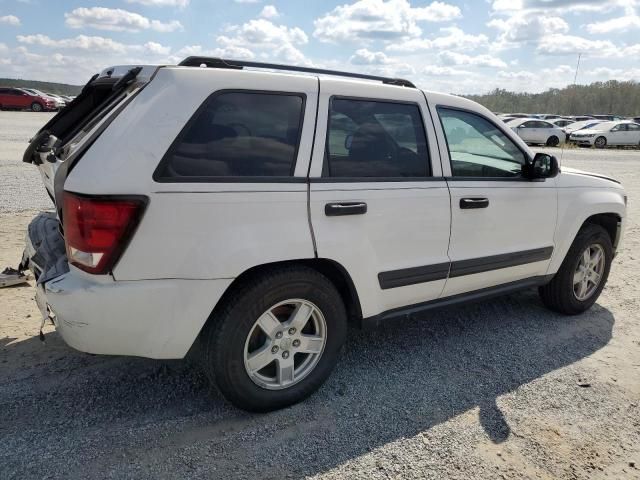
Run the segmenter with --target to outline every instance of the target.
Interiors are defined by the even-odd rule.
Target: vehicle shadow
[[[54,362],[37,366],[41,371],[7,383],[0,380],[0,410],[8,413],[0,418],[0,431],[14,449],[9,453],[0,449],[0,457],[24,477],[47,467],[41,452],[56,455],[60,445],[79,454],[65,465],[67,476],[83,472],[82,453],[92,453],[92,476],[103,477],[116,468],[124,475],[141,471],[162,476],[276,478],[286,473],[296,477],[324,472],[387,443],[416,435],[472,409],[479,408],[478,421],[492,442],[499,444],[511,436],[509,421],[498,406],[497,398],[551,372],[577,362],[605,346],[611,338],[614,318],[611,312],[597,305],[581,316],[567,317],[547,311],[533,290],[481,303],[427,312],[424,319],[410,319],[368,333],[352,329],[348,343],[333,375],[322,389],[305,402],[283,410],[261,415],[244,413],[229,405],[216,390],[210,388],[201,373],[184,362],[160,362],[140,359],[99,357],[70,353]],[[1,344],[1,358],[12,358],[11,349],[26,348],[19,343]]]

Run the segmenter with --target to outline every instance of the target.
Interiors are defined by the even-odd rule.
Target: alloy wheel
[[[605,253],[603,247],[598,244],[593,244],[588,246],[583,252],[574,273],[573,280],[573,292],[577,300],[584,301],[591,297],[597,290],[602,280],[605,268]]]
[[[322,355],[327,339],[327,328],[324,316],[318,307],[309,301],[300,299],[289,299],[272,306],[257,319],[250,331],[245,342],[244,353],[244,364],[246,372],[253,382],[261,387],[271,390],[279,390],[287,388],[299,382],[309,375],[317,365]]]

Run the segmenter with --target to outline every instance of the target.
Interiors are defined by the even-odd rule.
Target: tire
[[[546,143],[546,146],[551,147],[556,147],[559,145],[560,141],[558,137],[554,135],[549,138]]]
[[[346,339],[347,325],[347,313],[340,294],[329,279],[313,269],[301,266],[279,268],[258,274],[240,283],[214,312],[201,333],[201,361],[205,372],[229,401],[241,409],[257,412],[265,412],[285,407],[301,401],[309,396],[323,384],[334,368],[340,351]],[[295,338],[288,335],[292,331],[286,327],[294,315],[288,311],[291,301],[298,301],[316,308],[319,314],[314,310],[308,322],[315,328],[324,321],[324,344],[319,354],[295,353]],[[276,383],[280,381],[278,371],[290,356],[290,362],[298,362],[291,371],[305,371],[302,367],[307,362],[307,372],[297,380],[292,373],[290,385],[260,384],[272,372]],[[284,318],[277,318],[286,325],[274,329],[271,336],[267,336],[257,323],[257,319],[267,317],[271,310],[285,309]],[[247,358],[256,353],[273,354],[274,359],[259,371],[250,374]],[[258,348],[249,353],[252,342],[259,337],[263,337]],[[301,328],[297,333],[301,339],[303,333]],[[276,354],[272,350],[279,345]],[[278,333],[281,339],[276,341]]]
[[[43,105],[38,102],[33,102],[31,105],[31,110],[34,112],[42,112],[43,110]]]
[[[539,293],[544,304],[552,310],[568,315],[575,315],[583,312],[591,307],[595,303],[606,283],[613,258],[613,249],[611,239],[603,227],[593,224],[586,224],[579,232],[569,250],[559,270],[549,283],[539,288]],[[597,286],[587,298],[579,299],[575,290],[574,279],[584,253],[587,247],[599,246],[604,256],[604,263],[600,278]]]
[[[605,148],[607,145],[607,140],[605,137],[601,136],[599,137],[597,137],[594,142],[594,146],[597,148]]]

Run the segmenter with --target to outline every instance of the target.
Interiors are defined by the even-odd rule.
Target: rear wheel
[[[610,237],[603,227],[593,224],[588,224],[580,230],[568,252],[559,270],[549,284],[540,287],[539,292],[542,299],[546,306],[555,311],[570,315],[581,313],[591,307],[597,300],[607,280],[613,256],[613,249]]]
[[[31,104],[31,110],[35,112],[40,112],[44,109],[43,108],[42,104],[35,102]]]
[[[334,368],[340,350],[346,338],[346,311],[339,293],[327,277],[308,267],[287,267],[261,274],[240,284],[210,320],[202,334],[202,358],[205,372],[217,385],[225,397],[239,408],[252,411],[268,411],[284,407],[305,399],[321,386]]]
[[[597,148],[602,148],[606,147],[607,143],[607,139],[605,137],[601,136],[600,135],[594,142],[594,146]]]
[[[558,137],[556,136],[550,136],[546,143],[546,146],[551,147],[556,147],[559,145],[560,141]]]

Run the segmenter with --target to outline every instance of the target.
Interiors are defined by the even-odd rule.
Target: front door
[[[450,201],[446,182],[442,176],[438,150],[434,141],[434,131],[424,96],[420,90],[351,82],[337,79],[321,79],[317,129],[310,175],[310,212],[317,253],[320,258],[329,258],[341,264],[351,276],[360,300],[363,317],[369,317],[391,309],[435,299],[441,295],[449,269],[447,252],[450,230]]]
[[[531,181],[524,179],[520,173],[527,154],[524,148],[508,136],[493,122],[480,114],[441,104],[434,109],[441,122],[436,122],[440,137],[448,147],[449,161],[443,161],[443,169],[447,175],[451,194],[452,218],[451,240],[449,250],[451,265],[450,274],[442,296],[448,296],[545,275],[553,251],[556,220],[557,197],[554,179]]]

